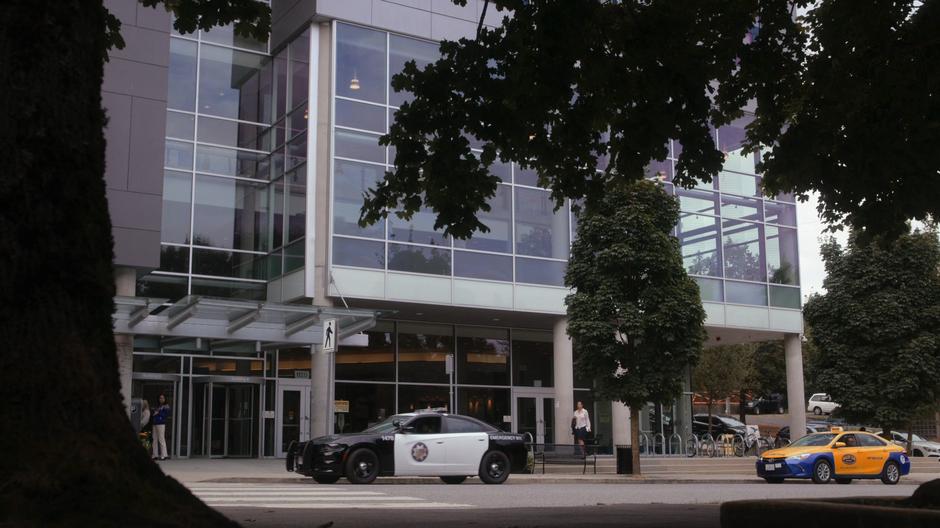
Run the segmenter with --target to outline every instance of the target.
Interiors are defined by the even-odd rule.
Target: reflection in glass
[[[299,169],[288,174],[285,179],[288,183],[288,191],[286,203],[287,209],[285,213],[287,217],[287,241],[290,242],[298,239],[304,236],[306,227],[306,175],[304,169]]]
[[[512,335],[512,356],[513,384],[518,386],[553,387],[553,337],[551,333],[525,330],[513,330]]]
[[[509,368],[510,348],[508,331],[503,329],[472,327],[458,327],[456,340],[457,350],[457,365],[458,383],[481,385],[509,385]]]
[[[190,246],[161,245],[160,260],[159,270],[168,272],[189,273],[189,266]]]
[[[336,77],[335,94],[342,96],[380,103],[386,103],[386,33],[344,24],[336,24]]]
[[[175,138],[187,140],[192,140],[195,120],[194,116],[177,112],[168,111],[166,122],[166,137],[171,138]]]
[[[721,214],[724,219],[738,219],[754,221],[763,221],[762,203],[760,199],[745,198],[728,195],[723,194],[721,200]]]
[[[709,191],[690,189],[680,189],[675,190],[679,200],[680,211],[694,213],[702,213],[712,215],[717,215],[717,194],[713,192]]]
[[[403,413],[431,409],[441,409],[450,410],[449,402],[450,398],[450,388],[447,386],[398,385],[398,412]]]
[[[266,150],[264,143],[264,133],[267,127],[222,119],[199,116],[199,142],[211,143],[224,146],[244,148],[258,150]]]
[[[506,185],[498,185],[495,195],[486,202],[491,207],[490,211],[479,211],[477,214],[479,221],[488,227],[489,231],[485,233],[478,231],[473,233],[472,238],[465,240],[455,240],[456,247],[486,251],[509,253],[512,251],[512,188]]]
[[[290,108],[294,109],[308,100],[309,57],[309,30],[308,30],[291,42],[289,49],[290,53],[290,69],[291,81]]]
[[[482,279],[511,282],[513,278],[513,260],[511,256],[494,255],[483,253],[454,251],[454,276],[461,277]]]
[[[386,112],[384,107],[340,99],[335,99],[335,117],[337,125],[358,129],[374,131],[378,133],[384,133],[386,130]]]
[[[729,281],[725,281],[726,302],[733,303],[754,305],[767,306],[767,286],[764,284],[758,284]]]
[[[165,158],[164,163],[165,167],[187,170],[192,170],[193,158],[193,144],[179,141],[165,140]]]
[[[556,286],[564,286],[564,277],[566,269],[566,262],[516,257],[516,282]]]
[[[437,60],[440,56],[437,43],[424,41],[392,34],[389,38],[389,82],[394,75],[402,71],[406,62],[414,61],[418,69],[422,70],[425,66]],[[403,102],[412,100],[412,94],[405,92],[397,92],[389,86],[389,106],[400,106]]]
[[[755,281],[765,281],[765,275],[763,263],[762,240],[763,225],[753,223],[726,219],[723,223],[723,251],[725,274],[727,278]]]
[[[340,160],[335,160],[334,177],[333,231],[337,234],[341,234],[385,239],[385,221],[383,220],[366,227],[359,227],[358,223],[362,206],[364,202],[364,191],[371,189],[375,189],[384,177],[384,167]]]
[[[757,197],[761,196],[761,180],[759,177],[730,172],[723,171],[718,174],[719,187],[723,193],[728,193],[740,195]]]
[[[767,267],[768,281],[772,283],[799,285],[799,266],[797,233],[795,229],[781,228],[769,225],[765,227],[766,237]]]
[[[451,250],[396,244],[389,244],[388,270],[441,275],[451,275]]]
[[[200,145],[197,147],[196,166],[197,171],[237,177],[252,178],[265,178],[267,174],[259,174],[259,164],[265,158],[264,154],[255,152]]]
[[[375,135],[355,132],[336,128],[334,131],[334,152],[337,157],[349,158],[380,163],[385,163],[386,148],[378,144],[379,135]]]
[[[164,176],[162,211],[161,242],[188,243],[190,238],[190,221],[192,178],[192,174],[166,170]]]
[[[399,323],[398,327],[399,373],[399,381],[427,383],[448,383],[448,377],[445,370],[446,356],[453,353],[453,329],[448,325],[421,324],[409,323]],[[407,405],[403,407],[401,397],[399,403],[399,409],[408,409]]]
[[[136,295],[141,297],[164,298],[174,302],[188,294],[188,277],[171,276],[152,273],[139,279],[136,286]]]
[[[429,209],[421,207],[408,221],[393,214],[388,217],[388,240],[443,246],[450,246],[450,239],[444,236],[443,232],[435,230],[436,213]]]
[[[264,107],[270,103],[270,97],[262,93],[261,75],[263,67],[269,59],[262,55],[202,44],[200,52],[199,99],[199,112],[207,114],[250,121],[259,122],[265,113]]]
[[[702,301],[723,302],[724,297],[722,281],[718,279],[709,279],[698,277],[693,277],[700,289],[700,297]]]
[[[375,242],[366,240],[352,239],[341,237],[333,237],[333,251],[332,258],[333,264],[368,268],[381,269],[385,269],[385,244],[382,242]]]
[[[349,401],[349,413],[334,413],[334,432],[343,433],[359,432],[380,422],[395,413],[395,385],[376,384],[370,383],[335,383],[335,399]]]
[[[191,111],[195,111],[196,65],[197,43],[177,38],[170,38],[170,53],[168,75],[167,108]]]
[[[800,289],[798,288],[779,286],[770,286],[770,305],[777,307],[797,309],[801,308],[800,295]]]
[[[714,217],[690,214],[682,214],[679,221],[678,236],[681,246],[684,266],[689,274],[698,275],[721,276],[719,244],[719,219]]]
[[[312,367],[311,352],[310,347],[297,347],[299,348],[281,349],[278,352],[277,365],[278,377],[291,378],[296,378],[295,372],[299,371],[309,373]]]
[[[534,169],[528,168],[522,168],[517,164],[513,164],[514,172],[514,183],[521,185],[525,185],[534,187],[538,186],[538,174]]]
[[[370,330],[363,333],[368,339],[364,344],[340,341],[336,354],[335,373],[335,379],[382,381],[395,381],[395,362],[394,323],[388,322],[379,322]]]
[[[269,248],[268,231],[269,218],[267,188],[265,184],[256,184],[237,180],[199,175],[196,179],[193,236],[193,243],[197,245],[256,251],[265,251]]]
[[[235,34],[234,29],[234,25],[215,26],[209,31],[204,30],[200,32],[201,36],[201,40],[233,47],[243,48],[263,52],[267,51],[267,42],[258,40],[251,37]]]
[[[523,188],[515,188],[516,250],[517,254],[564,259],[567,259],[569,251],[568,214],[566,206],[554,211],[555,206],[549,192]]]
[[[265,283],[244,282],[233,280],[210,279],[197,277],[193,277],[191,291],[192,295],[201,295],[250,300],[265,300],[267,293],[267,287]],[[261,369],[259,360],[259,371]]]
[[[193,266],[192,270],[193,274],[265,280],[265,255],[194,248],[193,253]]]
[[[510,389],[460,387],[457,391],[458,405],[457,413],[476,418],[502,430],[507,431],[511,429],[511,422],[505,422],[504,418],[511,415]]]
[[[767,201],[764,202],[765,212],[765,222],[770,223],[792,226],[796,226],[796,206],[792,204],[778,203]]]

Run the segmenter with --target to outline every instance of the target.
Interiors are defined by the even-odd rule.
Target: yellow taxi
[[[756,462],[757,475],[770,483],[781,483],[786,478],[812,479],[814,483],[823,484],[833,480],[841,484],[849,484],[854,479],[869,479],[880,478],[884,484],[897,484],[902,476],[909,473],[911,463],[903,448],[870,433],[859,431],[845,431],[837,426],[828,431],[806,435],[783,448],[764,452]]]

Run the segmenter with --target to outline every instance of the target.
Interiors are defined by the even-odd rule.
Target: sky
[[[817,194],[811,194],[808,202],[798,202],[797,209],[801,284],[801,290],[804,301],[813,293],[821,293],[825,291],[822,286],[825,275],[824,266],[819,253],[821,238],[831,236],[828,233],[824,234],[825,224],[819,220],[816,209],[817,203]],[[844,244],[847,239],[847,232],[842,231],[835,234],[837,240]]]

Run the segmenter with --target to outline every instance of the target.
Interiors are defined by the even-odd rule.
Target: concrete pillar
[[[311,404],[311,438],[332,434],[333,430],[333,406],[332,365],[334,357],[333,353],[325,353],[321,351],[319,346],[312,346],[312,377]]]
[[[804,435],[806,430],[806,406],[804,384],[801,342],[800,334],[785,334],[784,341],[787,382],[787,391],[790,421],[791,441]]]
[[[573,416],[574,407],[573,396],[573,349],[572,342],[567,333],[567,318],[560,318],[554,322],[553,333],[553,358],[555,401],[555,413],[554,442],[561,444],[570,444],[574,442],[571,432],[570,422]]]
[[[126,412],[130,413],[131,392],[133,365],[133,334],[115,334],[115,340],[117,361],[122,397]],[[115,294],[121,296],[136,296],[136,270],[128,267],[116,267],[115,272]]]
[[[614,446],[619,445],[629,445],[631,442],[631,436],[630,409],[626,405],[618,401],[612,402],[612,415],[613,429],[612,434]]]

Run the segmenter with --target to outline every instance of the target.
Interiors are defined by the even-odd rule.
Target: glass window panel
[[[267,51],[267,41],[257,40],[251,37],[238,35],[234,32],[233,25],[216,26],[209,31],[204,30],[200,32],[203,41],[252,50],[257,51]]]
[[[286,132],[286,138],[292,138],[301,133],[306,133],[309,115],[308,114],[308,106],[305,104],[302,105],[294,109],[289,115],[286,120],[287,129]]]
[[[443,232],[434,230],[434,224],[436,220],[436,213],[423,207],[413,214],[410,220],[405,220],[393,214],[388,217],[388,240],[444,246],[450,246],[450,239],[444,236]]]
[[[720,236],[719,219],[714,217],[690,214],[683,214],[680,218],[678,229],[678,237],[680,241],[684,265],[689,274],[698,275],[721,276],[719,241]]]
[[[379,135],[375,135],[360,133],[336,128],[334,131],[334,154],[339,157],[348,158],[381,163],[385,163],[386,148],[378,144]]]
[[[724,220],[723,225],[723,250],[725,277],[729,278],[764,282],[766,278],[763,264],[762,237],[763,225],[740,221],[734,221]]]
[[[287,246],[284,251],[284,273],[288,273],[295,270],[303,268],[305,259],[305,245],[303,240],[299,240]]]
[[[553,335],[549,332],[542,332],[523,330],[512,330],[512,356],[513,384],[518,386],[553,387]]]
[[[161,245],[160,264],[159,270],[164,271],[182,273],[189,273],[189,256],[190,250],[189,246],[179,246]]]
[[[248,376],[263,376],[263,360],[259,359],[235,359],[204,357],[193,358],[192,369],[192,374],[209,375]]]
[[[713,215],[717,215],[717,194],[713,192],[709,191],[691,189],[683,189],[681,188],[676,190],[679,201],[681,211],[693,213],[701,213]]]
[[[169,137],[189,140],[193,140],[195,117],[191,115],[171,111],[167,111],[166,136]]]
[[[196,179],[193,244],[214,247],[255,251],[265,251],[269,248],[268,231],[269,214],[267,185],[222,178],[198,175]]]
[[[133,372],[167,373],[178,374],[181,372],[181,356],[169,356],[147,355],[133,354]]]
[[[370,330],[363,333],[366,337],[365,341],[361,343],[351,340],[341,341],[337,349],[335,363],[335,378],[339,380],[395,381],[395,360],[394,323],[388,322],[379,322]]]
[[[457,359],[457,371],[458,383],[480,385],[510,385],[509,370],[510,347],[508,330],[502,329],[471,327],[458,327],[456,331]]]
[[[766,235],[767,271],[769,282],[779,284],[800,285],[797,230],[772,226],[765,226]]]
[[[291,101],[290,107],[295,108],[307,101],[309,88],[308,86],[309,72],[309,29],[292,41],[290,45]]]
[[[774,197],[775,200],[790,203],[795,203],[795,195],[791,193],[783,193]]]
[[[709,279],[698,277],[693,277],[699,287],[701,300],[703,301],[724,302],[724,297],[722,281],[717,279]]]
[[[512,282],[513,278],[513,270],[512,257],[471,252],[455,251],[454,256],[454,276],[461,277]]]
[[[511,429],[511,422],[504,422],[504,417],[511,415],[510,389],[505,389],[466,387],[460,387],[457,392],[459,414],[476,418],[506,432]]]
[[[274,120],[279,119],[287,113],[287,93],[288,61],[285,53],[282,52],[274,58],[272,71],[273,89],[272,95],[274,99]]]
[[[455,246],[463,248],[506,253],[512,253],[512,188],[506,185],[498,185],[495,195],[486,202],[491,207],[490,211],[478,211],[477,215],[479,220],[491,230],[485,233],[478,231],[474,232],[471,239],[465,240],[455,240]]]
[[[514,183],[521,185],[534,186],[532,187],[538,186],[538,174],[534,169],[528,168],[522,168],[517,164],[513,164],[514,172]]]
[[[672,181],[674,174],[673,164],[671,160],[668,159],[663,161],[653,160],[645,169],[645,174],[647,178],[654,178],[661,181]]]
[[[307,147],[307,136],[305,132],[291,139],[287,145],[286,151],[285,170],[290,170],[306,161]]]
[[[538,284],[556,286],[564,286],[564,277],[566,269],[566,263],[564,262],[534,259],[516,257],[516,282]]]
[[[187,295],[188,293],[188,279],[184,277],[161,275],[152,273],[139,279],[136,286],[136,295],[141,297],[162,298],[166,298],[173,302]]]
[[[740,195],[757,197],[761,196],[761,178],[732,172],[721,171],[718,176],[719,187],[723,193],[727,193]]]
[[[198,145],[197,150],[197,156],[196,171],[205,172],[223,175],[250,178],[265,178],[267,174],[259,174],[259,164],[267,155],[255,152],[202,145]]]
[[[252,149],[257,150],[266,150],[264,143],[264,134],[266,127],[258,125],[208,117],[200,115],[199,120],[198,141],[226,146]]]
[[[763,221],[762,201],[758,199],[744,198],[723,194],[721,200],[721,214],[724,219],[738,219],[754,221]]]
[[[791,287],[775,286],[771,285],[770,288],[770,306],[798,309],[801,307],[800,296],[800,289]]]
[[[335,116],[337,125],[383,133],[386,131],[386,112],[384,107],[355,102],[342,99],[335,99]]]
[[[449,409],[450,390],[447,386],[398,385],[398,412],[402,413],[428,409]]]
[[[266,266],[267,276],[270,280],[283,274],[283,249],[280,249],[268,254],[266,258]]]
[[[511,164],[497,160],[488,168],[491,175],[499,177],[503,183],[513,183],[512,175]]]
[[[732,303],[767,306],[767,286],[763,284],[744,283],[731,281],[725,281],[725,289],[727,302]]]
[[[351,383],[335,383],[335,399],[349,401],[349,413],[334,413],[334,430],[338,433],[346,433],[359,432],[380,422],[395,413],[395,385],[391,384]]]
[[[386,33],[344,24],[338,24],[336,32],[336,95],[350,97],[385,104],[387,83],[386,68]]]
[[[164,174],[162,209],[161,242],[188,243],[190,238],[190,225],[192,178],[191,173],[184,173],[167,170]]]
[[[286,178],[288,183],[287,209],[286,213],[287,217],[287,241],[293,241],[305,236],[306,220],[306,174],[303,169],[289,173]]]
[[[734,120],[731,124],[720,127],[717,131],[718,145],[719,150],[725,154],[725,161],[724,166],[726,170],[732,170],[750,173],[755,173],[755,158],[753,154],[746,155],[742,152],[744,143],[746,139],[746,126],[753,120],[752,116],[747,115]]]
[[[451,326],[447,325],[404,323],[399,323],[398,327],[399,373],[399,381],[427,383],[447,383],[449,378],[446,372],[446,355],[453,353],[453,331]],[[399,398],[399,409],[407,409],[408,402],[404,402]]]
[[[268,57],[254,53],[250,53],[203,44],[200,51],[199,98],[199,112],[207,114],[250,121],[259,122],[265,114],[264,107],[270,100],[270,96],[262,93],[262,73]]]
[[[518,254],[563,259],[567,259],[569,252],[568,214],[567,207],[562,207],[558,211],[554,210],[555,205],[549,192],[531,189],[515,188],[516,251]]]
[[[192,278],[192,295],[203,295],[217,297],[262,301],[266,299],[267,287],[265,283],[260,283],[244,282],[233,280],[210,279],[195,277]],[[259,375],[261,370],[260,361],[259,362]]]
[[[255,279],[265,279],[266,255],[194,248],[193,253],[193,274]]]
[[[195,111],[196,73],[196,66],[197,44],[187,40],[175,38],[170,38],[170,53],[168,75],[167,107],[173,109]]]
[[[796,206],[792,204],[780,203],[764,201],[765,215],[765,222],[770,223],[792,226],[796,226]]]
[[[334,187],[333,230],[335,234],[341,234],[385,239],[385,221],[381,220],[369,226],[359,227],[358,223],[364,200],[363,194],[370,189],[375,189],[384,177],[384,167],[341,160],[335,160]]]
[[[284,219],[284,184],[283,179],[277,179],[269,188],[269,194],[271,201],[269,208],[271,219],[270,223],[272,232],[271,241],[272,248],[282,247],[284,243],[283,239],[284,227],[283,223]]]
[[[368,268],[385,269],[385,244],[381,242],[335,237],[333,239],[333,264]]]
[[[451,275],[451,251],[447,249],[440,249],[416,246],[409,246],[397,244],[389,244],[388,270],[441,275]]]
[[[309,377],[312,365],[311,351],[309,347],[297,347],[299,348],[281,349],[278,352],[278,377],[295,378],[297,372],[305,373]]]
[[[402,71],[406,62],[414,60],[417,67],[420,71],[427,65],[437,60],[440,56],[438,43],[424,41],[392,34],[389,39],[389,82],[394,75]],[[407,92],[397,92],[389,86],[389,105],[394,106],[400,106],[403,102],[412,100],[412,95]]]
[[[186,170],[192,170],[193,156],[194,148],[193,144],[184,142],[176,141],[166,140],[165,145],[165,156],[164,165],[169,168],[176,168]]]

